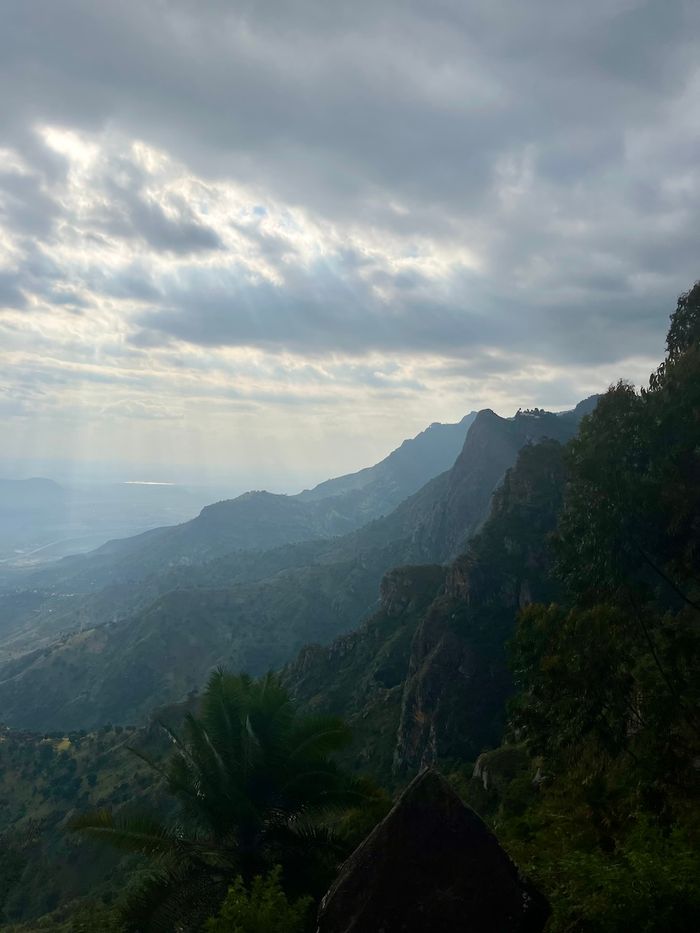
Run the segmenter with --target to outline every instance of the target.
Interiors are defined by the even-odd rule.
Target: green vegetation
[[[201,700],[201,715],[186,714],[181,737],[170,731],[174,749],[165,766],[153,762],[179,806],[176,821],[163,822],[153,814],[115,813],[105,810],[72,819],[71,828],[127,852],[135,852],[150,858],[153,868],[130,894],[123,913],[128,930],[171,930],[184,924],[197,929],[220,905],[230,883],[239,894],[238,875],[248,885],[258,875],[280,864],[287,889],[298,894],[322,894],[345,848],[334,831],[332,816],[363,801],[363,785],[340,770],[330,756],[349,742],[348,729],[335,717],[300,717],[277,677],[270,674],[259,680],[218,671],[212,675]],[[250,896],[260,894],[260,882]]]
[[[539,436],[572,437],[577,427],[578,413],[504,419],[487,410],[475,418],[455,467],[432,480],[389,513],[340,538],[298,542],[264,552],[233,550],[241,545],[240,508],[254,509],[247,519],[262,533],[274,516],[263,517],[255,506],[262,496],[245,497],[204,511],[194,522],[168,530],[166,551],[160,551],[161,531],[105,546],[94,554],[63,562],[54,569],[64,575],[49,585],[53,569],[40,572],[34,585],[49,587],[42,609],[28,605],[6,632],[0,618],[0,707],[13,727],[37,730],[99,728],[104,721],[145,723],[155,706],[175,702],[200,686],[213,668],[220,666],[257,675],[288,663],[306,643],[326,642],[357,627],[374,607],[381,578],[392,568],[405,563],[442,562],[455,555],[487,515],[493,491],[525,442]],[[339,505],[335,498],[308,506]],[[282,495],[262,499],[287,500]],[[109,573],[121,567],[113,581]]]
[[[0,894],[4,901],[3,916],[9,922],[36,918],[70,902],[88,896],[96,902],[109,901],[134,866],[134,859],[119,861],[113,853],[92,851],[65,831],[66,814],[77,808],[118,807],[141,799],[146,807],[155,805],[157,794],[153,772],[126,749],[130,744],[139,747],[147,741],[153,749],[161,748],[161,739],[130,728],[104,726],[99,732],[38,735],[0,729]]]
[[[536,877],[554,904],[551,933],[606,933],[630,929],[659,933],[696,930],[700,908],[700,817],[697,764],[700,739],[700,508],[700,284],[681,297],[669,331],[666,358],[643,392],[621,382],[604,396],[567,449],[568,483],[559,527],[557,568],[564,590],[559,604],[533,605],[521,614],[511,652],[518,693],[512,708],[511,732],[522,753],[516,774],[498,776],[499,760],[485,757],[480,770],[491,768],[489,786],[479,803],[490,808],[496,828],[520,864]]]
[[[259,875],[254,877],[248,891],[240,875],[229,890],[217,917],[208,920],[206,927],[207,933],[302,933],[307,927],[313,901],[310,897],[301,898],[293,903],[289,902],[280,884],[281,868],[277,866],[265,877]]]
[[[624,382],[611,387],[565,447],[553,440],[525,446],[492,499],[490,516],[461,556],[448,565],[398,566],[383,578],[380,608],[364,625],[325,647],[309,647],[280,675],[258,679],[216,672],[200,699],[165,711],[170,757],[151,731],[106,727],[99,732],[34,736],[6,731],[0,735],[0,904],[9,920],[40,917],[23,930],[203,930],[245,933],[304,930],[313,924],[313,907],[342,859],[386,812],[389,798],[344,771],[367,772],[395,789],[425,761],[438,761],[552,903],[547,933],[694,933],[700,913],[700,457],[700,283],[680,298],[668,335],[666,358],[641,392]],[[285,608],[311,637],[342,584],[346,599],[370,600],[368,550],[342,565],[332,560],[298,568],[310,585],[301,591],[299,574],[276,573],[277,588],[259,580],[260,600],[246,605],[245,638],[256,639],[269,623],[264,608],[274,601],[274,619],[282,619]],[[98,636],[133,658],[128,640],[154,639],[148,654],[165,653],[162,632],[180,645],[180,660],[207,643],[188,616],[200,593],[173,593],[151,611],[149,629],[121,624]],[[380,554],[403,556],[412,515],[445,514],[478,485],[460,461],[389,520],[396,535]],[[477,440],[489,446],[489,472],[507,461],[532,421],[557,419],[536,410],[520,413],[505,430],[492,412],[476,420]],[[428,560],[448,552],[460,520],[440,539],[440,522],[422,518],[410,544]],[[229,622],[231,590],[210,605],[211,658]],[[82,843],[64,831],[67,811],[98,809],[71,822],[82,834],[112,843],[126,858]],[[142,705],[151,697],[157,668],[145,663],[130,672],[143,688]],[[371,541],[388,527],[374,522],[353,541]],[[113,896],[128,875],[132,886],[124,905]],[[186,618],[187,637],[167,622]],[[85,640],[87,655],[96,646],[94,632]],[[239,592],[241,606],[253,590]]]
[[[49,914],[25,924],[11,925],[3,929],[8,933],[99,933],[124,933],[124,927],[116,909],[101,903],[87,899],[76,902],[71,902],[56,909]]]
[[[395,568],[384,577],[381,589],[381,605],[377,612],[357,630],[337,640],[327,647],[310,646],[302,651],[297,661],[283,670],[283,679],[294,698],[306,712],[342,715],[352,729],[352,743],[339,755],[343,764],[357,772],[368,772],[388,786],[392,781],[393,740],[399,724],[404,686],[411,653],[411,645],[418,626],[445,581],[445,567],[432,565]]]

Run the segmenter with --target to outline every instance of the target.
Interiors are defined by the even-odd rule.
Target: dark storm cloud
[[[151,301],[132,340],[143,347],[177,339],[207,346],[249,345],[309,352],[420,352],[456,354],[499,345],[540,359],[595,363],[633,353],[658,355],[673,296],[698,277],[699,159],[697,41],[700,5],[680,0],[593,0],[587,3],[443,0],[434,3],[375,0],[341,6],[322,2],[124,2],[112,4],[10,0],[3,5],[0,35],[0,79],[11,92],[0,97],[2,132],[41,177],[61,177],[61,160],[41,151],[30,128],[45,123],[98,133],[115,131],[161,148],[203,178],[231,178],[285,204],[298,205],[337,229],[365,229],[401,241],[427,237],[438,250],[462,244],[479,256],[475,272],[447,268],[441,283],[411,268],[398,271],[351,249],[310,265],[301,265],[290,242],[251,227],[242,232],[278,273],[279,284],[247,279],[233,258],[229,269],[191,270],[157,281],[147,275],[104,276],[102,293]],[[172,194],[167,208],[147,195],[144,178],[129,160],[111,159],[99,180],[102,204],[89,218],[93,231],[144,241],[151,249],[180,255],[223,251],[221,235]],[[47,233],[57,222],[57,203],[24,182],[25,194],[12,193],[17,229]]]

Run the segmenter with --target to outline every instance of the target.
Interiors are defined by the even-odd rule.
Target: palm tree
[[[70,823],[73,829],[127,851],[149,856],[154,866],[127,901],[125,913],[127,928],[136,931],[169,931],[198,929],[204,918],[215,913],[230,883],[239,875],[246,881],[278,864],[282,866],[286,886],[295,893],[321,894],[341,853],[328,818],[330,813],[359,803],[362,785],[342,772],[329,756],[349,743],[349,729],[337,718],[300,716],[278,677],[271,673],[258,680],[217,670],[210,678],[202,698],[200,716],[186,715],[181,737],[165,727],[173,744],[173,752],[164,767],[146,759],[163,777],[167,788],[179,805],[178,820],[170,825],[154,817],[102,811],[77,817]]]

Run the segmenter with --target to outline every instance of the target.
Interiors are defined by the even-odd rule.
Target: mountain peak
[[[325,481],[312,489],[303,491],[299,497],[305,500],[316,500],[345,495],[362,490],[401,490],[401,497],[394,496],[393,505],[416,492],[429,480],[452,467],[461,450],[468,430],[477,415],[474,411],[463,417],[458,423],[446,423],[434,422],[414,437],[406,439],[394,450],[374,466]]]

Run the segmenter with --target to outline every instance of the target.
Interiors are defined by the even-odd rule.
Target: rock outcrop
[[[524,879],[479,816],[462,802],[448,783],[434,770],[426,769],[412,781],[390,812],[342,866],[340,874],[321,903],[317,933],[459,933],[540,933],[550,912],[545,898]]]
[[[401,705],[393,765],[395,775],[409,774],[444,757],[473,761],[482,749],[497,742],[502,730],[505,703],[513,687],[505,645],[511,637],[517,612],[532,601],[550,602],[558,595],[551,573],[551,556],[548,539],[554,529],[565,482],[565,469],[561,446],[552,440],[525,447],[494,496],[490,516],[465,553],[448,566],[443,589],[420,622],[413,636]]]
[[[394,749],[394,739],[398,725],[403,691],[412,640],[417,626],[444,583],[445,568],[438,566],[403,567],[388,572],[382,581],[380,608],[358,630],[337,639],[328,646],[307,646],[283,673],[285,683],[294,698],[307,712],[341,714],[351,726],[355,740],[344,763],[365,771],[369,768],[384,781],[390,781]]]
[[[393,773],[398,776],[412,773],[445,757],[457,757],[469,760],[500,734],[505,701],[511,689],[511,680],[502,646],[493,644],[490,637],[485,645],[477,630],[470,631],[468,610],[444,598],[435,602],[417,628],[413,638],[402,698],[393,762]]]

